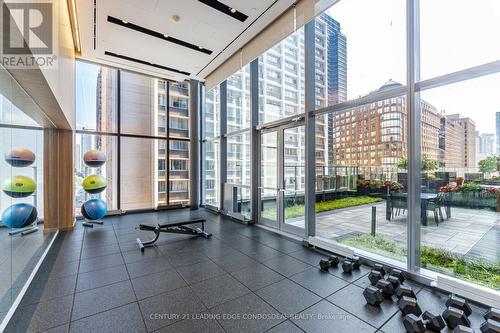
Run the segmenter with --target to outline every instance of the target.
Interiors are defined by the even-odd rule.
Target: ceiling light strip
[[[107,51],[105,51],[105,55],[110,56],[137,63],[169,71],[185,75],[190,76],[191,73],[172,68],[165,66],[149,62],[135,58],[130,57],[123,55],[122,55]]]
[[[219,1],[215,0],[200,0],[198,1],[206,5],[238,20],[242,22],[244,22],[248,17],[248,16],[241,12]]]
[[[146,34],[150,36],[158,38],[181,46],[191,49],[195,51],[210,55],[214,51],[212,51],[201,46],[192,44],[183,40],[149,29],[132,23],[128,21],[122,20],[112,16],[108,16],[107,21],[114,24],[131,29],[132,30]]]

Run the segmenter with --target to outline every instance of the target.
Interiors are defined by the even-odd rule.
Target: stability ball
[[[87,192],[92,194],[97,193],[104,191],[107,185],[107,181],[103,176],[97,175],[90,175],[84,179],[82,183],[83,189]]]
[[[3,224],[10,228],[23,228],[28,226],[36,221],[37,217],[37,209],[33,205],[26,203],[15,203],[9,207],[3,212],[2,216],[2,220]]]
[[[90,167],[96,168],[102,166],[106,161],[106,156],[103,152],[96,150],[90,150],[85,153],[83,159],[85,164]]]
[[[12,166],[17,167],[25,167],[31,165],[35,160],[35,154],[30,150],[26,148],[16,147],[17,148],[13,148],[10,152],[5,155],[5,161]]]
[[[18,176],[14,176],[10,178],[5,179],[2,185],[2,191],[11,197],[18,198],[27,197],[34,193],[36,189],[36,182],[32,179],[28,177],[19,175]]]
[[[87,201],[83,204],[81,208],[81,212],[84,217],[89,220],[98,220],[104,217],[107,213],[107,209],[106,204],[103,200],[95,198],[94,198]]]

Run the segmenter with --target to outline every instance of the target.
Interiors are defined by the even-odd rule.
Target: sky
[[[85,127],[91,129],[96,129],[96,83],[99,67],[94,64],[78,61],[77,60],[76,71],[76,92],[77,128]],[[84,109],[84,113],[80,111]]]
[[[341,0],[327,11],[335,19],[340,22],[342,31],[347,38],[348,99],[354,99],[378,88],[390,79],[406,84],[406,0]],[[427,79],[500,59],[500,0],[420,0],[421,54],[421,79]],[[476,129],[484,133],[495,133],[495,112],[500,111],[500,73],[422,92],[421,97],[448,114],[458,113],[472,118],[476,123]]]

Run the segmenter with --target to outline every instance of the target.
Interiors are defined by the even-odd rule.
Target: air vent
[[[202,53],[210,55],[212,51],[201,46],[195,45],[190,43],[162,33],[155,31],[149,29],[135,24],[127,21],[116,18],[117,17],[108,16],[107,21],[114,24],[139,32],[179,45]]]
[[[106,51],[105,50],[105,55],[137,63],[169,71],[181,74],[188,76],[190,76],[190,73],[165,66],[152,63],[142,60],[135,58],[129,57],[124,55],[120,55],[112,52]]]
[[[238,11],[234,8],[232,8],[221,2],[216,0],[200,0],[198,1],[217,10],[242,22],[244,22],[248,17],[248,16]]]

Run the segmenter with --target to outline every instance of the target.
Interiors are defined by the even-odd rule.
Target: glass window
[[[118,94],[118,86],[117,82],[118,72],[117,70],[101,66],[80,61],[76,61],[76,128],[82,130],[87,130],[103,132],[117,132],[116,119],[118,102],[117,98]]]
[[[220,105],[220,90],[218,85],[211,90],[206,93],[205,104],[205,115],[203,118],[203,132],[204,130],[203,137],[206,138],[210,138],[218,136],[220,128],[219,129]]]
[[[105,201],[109,211],[117,210],[118,199],[117,196],[117,189],[118,185],[115,181],[118,179],[117,170],[117,137],[91,134],[79,134],[77,133],[75,137],[75,157],[74,161],[75,177],[75,215],[81,216],[81,207],[84,202],[94,196],[83,190],[82,183],[84,178],[93,174],[97,174],[102,176],[106,179],[107,183],[106,189],[98,196]],[[106,158],[106,163],[99,168],[91,168],[84,163],[83,158],[84,154],[91,150],[98,150],[105,154]]]
[[[228,133],[251,127],[250,126],[250,68],[249,70],[250,65],[247,65],[227,79],[227,131]]]
[[[498,228],[500,188],[498,163],[500,146],[494,137],[500,135],[500,97],[496,90],[500,84],[500,73],[422,91],[419,96],[422,107],[421,136],[422,155],[421,228],[421,261],[422,267],[498,290],[500,286],[495,271],[498,267],[500,256],[496,237]]]
[[[170,140],[170,144],[169,161],[170,165],[169,176],[169,204],[188,204],[189,202],[189,143],[188,141]]]
[[[304,48],[303,44],[297,46],[297,38],[303,39],[304,29],[302,28],[290,36],[278,43],[280,58],[283,57],[284,70],[277,70],[273,60],[277,57],[277,50],[273,48],[263,54],[259,58],[259,69],[261,72],[259,76],[259,90],[260,104],[262,108],[259,113],[259,123],[265,123],[278,120],[290,115],[290,112],[299,113],[304,112]],[[285,100],[288,106],[284,107]]]
[[[250,185],[251,170],[250,155],[250,134],[246,132],[241,134],[229,136],[227,138],[227,182],[233,184],[246,185]]]
[[[218,208],[220,207],[220,171],[219,167],[220,151],[220,141],[218,140],[204,142],[204,168],[202,169],[203,173],[203,195],[204,203]]]
[[[402,163],[407,153],[406,121],[407,117],[406,104],[406,95],[394,98],[401,109],[398,113],[399,123],[386,122],[385,114],[392,114],[384,108],[385,100],[372,111],[367,105],[323,115],[318,118],[316,124],[316,225],[318,235],[355,248],[377,253],[402,262],[406,262],[407,198],[407,171]],[[332,136],[325,136],[326,131],[324,123],[326,119],[330,122],[328,132]],[[375,220],[375,230],[371,230],[373,216]],[[355,222],[351,216],[356,216]],[[291,151],[292,157],[295,152]]]
[[[484,0],[475,2],[446,0],[437,1],[427,0],[420,0],[420,40],[421,78],[426,79],[456,71],[494,61],[500,59],[500,44],[490,39],[500,31],[500,3],[495,0]],[[448,13],[442,16],[444,12]]]
[[[379,1],[363,0],[339,1],[323,13],[316,17],[317,27],[325,25],[326,29],[326,41],[325,48],[327,56],[323,62],[323,54],[316,57],[316,67],[318,72],[326,77],[328,97],[324,102],[323,106],[331,105],[360,97],[377,90],[382,86],[386,89],[406,83],[406,2],[398,0],[383,0]],[[384,82],[395,83],[384,86]],[[364,8],[361,14],[358,8]]]
[[[127,134],[146,135],[157,136],[158,109],[157,98],[151,98],[157,94],[158,84],[157,80],[150,77],[125,71],[120,71],[120,87],[121,101],[120,110],[121,132]]]

